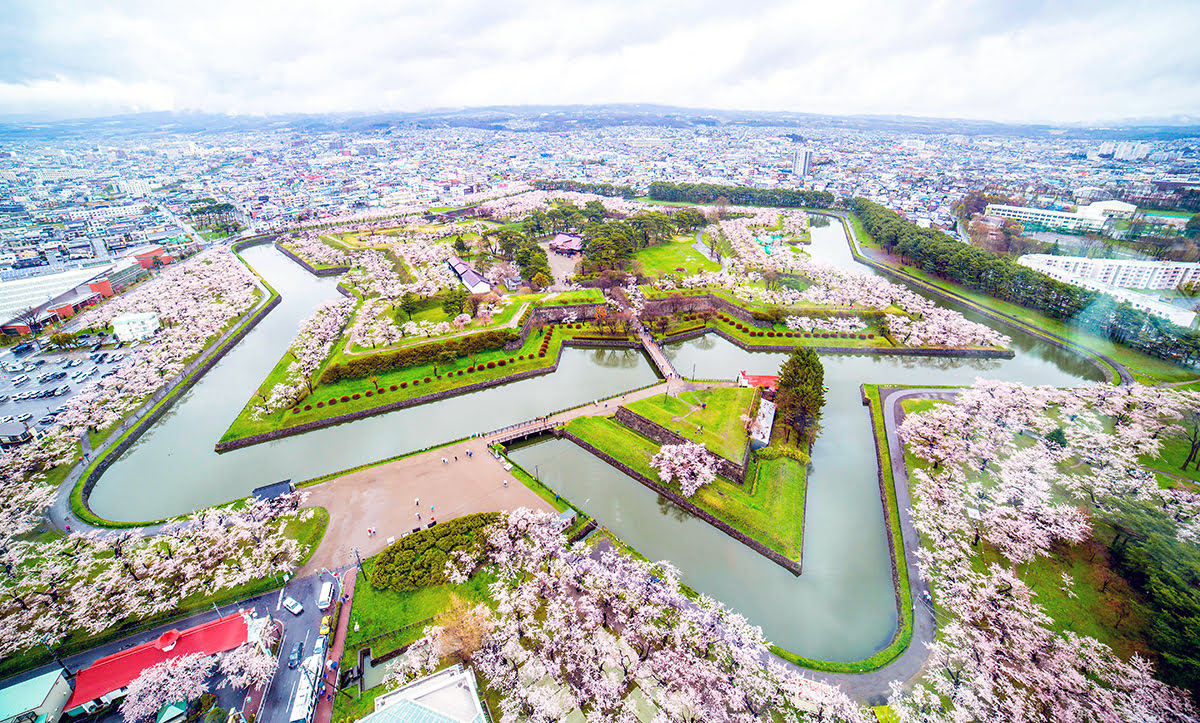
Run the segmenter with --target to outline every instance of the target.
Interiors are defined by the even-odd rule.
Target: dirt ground
[[[567,280],[575,275],[575,268],[581,257],[577,254],[568,256],[549,251],[547,241],[539,244],[546,250],[549,264],[554,277],[554,284],[550,290],[557,291],[566,290]]]
[[[523,507],[553,511],[549,505],[524,485],[514,480],[486,450],[481,439],[420,454],[346,475],[314,487],[304,506],[323,507],[330,512],[330,521],[321,545],[299,574],[304,575],[325,568],[332,569],[353,563],[355,547],[363,560],[386,547],[388,537],[397,537],[434,519],[445,521],[466,514]],[[368,526],[378,529],[374,536],[367,536]],[[466,457],[467,448],[473,451],[473,457]]]

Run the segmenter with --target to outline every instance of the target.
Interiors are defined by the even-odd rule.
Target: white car
[[[301,603],[290,596],[283,599],[282,606],[294,615],[298,616],[303,613],[303,607]]]

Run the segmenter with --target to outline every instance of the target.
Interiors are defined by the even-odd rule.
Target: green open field
[[[741,463],[748,437],[746,425],[740,417],[749,414],[757,389],[729,387],[693,392],[684,392],[677,396],[664,394],[627,404],[627,408],[691,440],[702,443],[712,452],[737,463]]]
[[[603,294],[599,289],[593,288],[587,288],[556,293],[547,296],[543,300],[543,304],[548,306],[574,304],[597,303],[604,303],[605,299]]]
[[[710,261],[694,248],[694,235],[676,238],[664,244],[649,247],[639,250],[632,259],[640,264],[644,273],[654,276],[676,273],[691,274],[707,271],[720,271],[720,264]]]
[[[744,487],[719,477],[713,482],[697,491],[690,501],[735,528],[791,559],[799,559],[802,553],[804,500],[806,487],[806,467],[793,459],[782,457],[774,460],[756,460],[751,467]],[[667,488],[679,492],[677,483],[661,483],[657,471],[650,466],[650,460],[659,448],[657,444],[618,423],[610,417],[579,417],[566,424],[567,430]]]

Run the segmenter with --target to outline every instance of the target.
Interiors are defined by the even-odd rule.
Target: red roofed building
[[[744,370],[739,372],[737,383],[739,387],[756,387],[766,389],[773,392],[776,391],[779,377],[768,375],[748,375]]]
[[[89,712],[124,696],[127,686],[149,667],[183,655],[196,654],[211,655],[232,650],[249,641],[249,628],[244,614],[233,614],[183,631],[175,630],[168,631],[155,640],[99,659],[90,666],[77,672],[74,691],[66,706],[67,713],[75,713],[77,707]]]

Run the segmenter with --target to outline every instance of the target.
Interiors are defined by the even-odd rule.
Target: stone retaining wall
[[[686,511],[704,521],[797,576],[802,573],[802,561],[791,559],[738,530],[687,500],[675,492],[654,481],[566,430],[557,428],[552,431],[555,436],[568,439],[665,498]]]
[[[243,338],[272,310],[281,302],[281,295],[275,294],[268,302],[244,323],[239,331],[230,337],[203,362],[195,368],[189,376],[163,393],[163,397],[166,401],[140,419],[123,438],[105,452],[96,465],[81,481],[83,503],[86,507],[89,494],[108,467],[113,463],[165,414],[183,394],[202,378],[217,362]]]
[[[588,346],[584,343],[577,343],[572,340],[565,340],[554,363],[550,366],[518,372],[494,379],[477,382],[454,388],[388,403],[365,409],[257,434],[216,444],[213,449],[219,453],[308,432],[317,429],[431,402],[555,372],[561,360],[563,347]],[[600,346],[612,346],[612,343],[601,343]]]
[[[529,316],[518,330],[518,339],[505,347],[509,351],[514,350],[523,345],[534,324],[554,323],[560,321],[572,312],[576,312],[581,319],[591,319],[595,317],[597,309],[608,306],[606,303],[589,303],[591,304],[534,306],[529,312]]]
[[[694,312],[699,311],[719,311],[735,317],[751,325],[762,327],[768,327],[772,325],[769,321],[754,319],[753,314],[744,308],[712,294],[699,294],[697,295],[684,295],[655,299],[646,298],[644,306],[643,316],[652,316],[666,314],[672,314],[678,311]]]
[[[614,415],[617,422],[661,445],[666,444],[681,444],[694,442],[621,405]],[[709,453],[717,460],[718,474],[740,485],[744,485],[746,471],[745,456],[741,465],[711,451]]]

